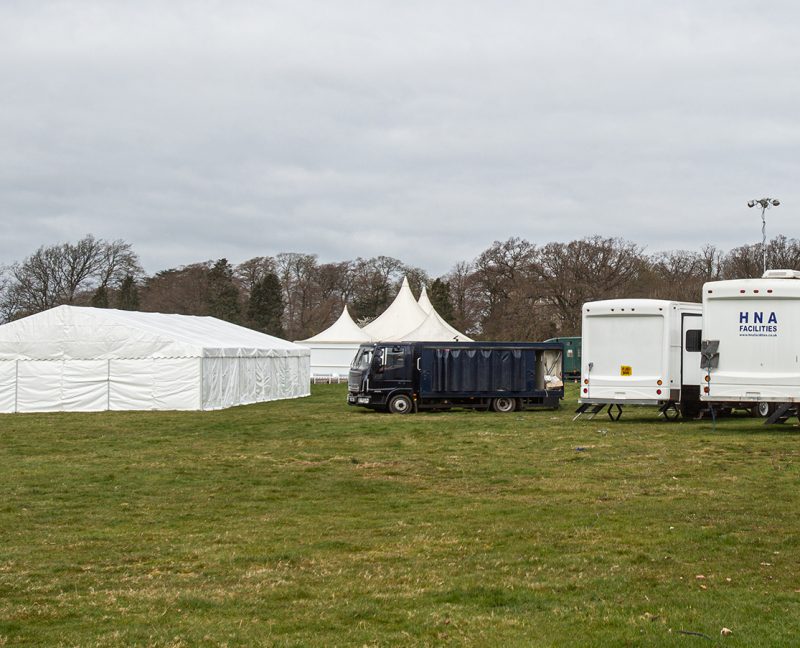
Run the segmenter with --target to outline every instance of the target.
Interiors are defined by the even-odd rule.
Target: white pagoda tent
[[[370,323],[363,327],[364,331],[370,335],[373,340],[380,341],[393,341],[403,339],[405,334],[417,328],[427,318],[427,313],[420,307],[409,286],[408,281],[404,278],[400,289],[395,299],[383,313]]]
[[[339,319],[329,328],[310,338],[296,342],[311,349],[311,375],[317,377],[336,377],[347,376],[351,362],[361,344],[373,342],[428,341],[473,341],[445,321],[434,308],[424,286],[418,302],[414,296],[405,277],[395,299],[380,316],[362,328],[353,321],[345,307]]]
[[[203,410],[220,409],[241,404],[309,396],[309,350],[301,346],[214,318],[78,307],[64,305],[0,326],[0,412],[87,411],[118,410]]]
[[[387,339],[387,341],[429,341],[442,342],[451,341],[468,342],[472,340],[445,321],[434,308],[427,294],[427,289],[423,287],[418,303],[419,307],[426,313],[425,319],[415,328],[400,335]]]
[[[423,286],[418,303],[418,304],[426,314],[428,314],[435,309],[428,296],[426,287]]]
[[[317,377],[327,376],[336,377],[347,377],[350,365],[360,345],[372,341],[372,337],[362,329],[354,322],[345,306],[340,316],[333,325],[311,338],[295,342],[310,349],[311,359],[311,375]]]

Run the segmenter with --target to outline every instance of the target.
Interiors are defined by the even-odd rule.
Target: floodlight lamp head
[[[747,204],[749,208],[750,208],[754,207],[756,203],[755,202],[754,200],[749,200]]]
[[[774,206],[778,206],[780,205],[780,201],[777,199],[773,199],[772,201],[772,205]]]

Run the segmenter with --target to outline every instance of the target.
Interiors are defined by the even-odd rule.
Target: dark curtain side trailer
[[[559,343],[478,343],[405,342],[367,344],[360,346],[349,372],[348,401],[350,405],[401,414],[428,409],[445,409],[461,407],[508,412],[533,407],[557,408],[564,395],[563,382],[563,345]]]

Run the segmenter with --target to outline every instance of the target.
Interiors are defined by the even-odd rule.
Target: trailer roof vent
[[[762,278],[800,279],[800,271],[788,269],[776,269],[774,270],[768,270],[763,274]]]

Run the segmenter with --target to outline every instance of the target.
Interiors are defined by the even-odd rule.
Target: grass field
[[[548,646],[665,645],[796,646],[800,641],[800,433],[794,424],[767,428],[754,418],[672,423],[660,421],[652,409],[630,410],[616,424],[603,417],[572,423],[575,390],[560,410],[502,414],[456,411],[399,417],[346,407],[343,386],[314,386],[312,398],[205,413],[115,413],[0,416],[2,500],[0,504],[0,645],[83,646],[386,646],[391,645]]]

